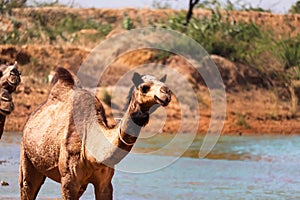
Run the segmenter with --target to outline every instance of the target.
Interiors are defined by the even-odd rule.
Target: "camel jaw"
[[[155,95],[154,94],[154,98],[158,104],[164,107],[168,105],[170,101],[169,102],[168,97],[165,101],[161,99]]]

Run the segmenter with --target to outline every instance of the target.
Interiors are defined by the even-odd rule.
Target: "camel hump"
[[[73,87],[75,84],[74,78],[73,77],[70,71],[62,67],[58,67],[56,70],[56,72],[51,82],[52,85],[54,85],[59,81],[60,81],[66,85],[67,86]]]

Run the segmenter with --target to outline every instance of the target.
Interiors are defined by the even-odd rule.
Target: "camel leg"
[[[80,186],[78,185],[76,180],[69,175],[67,175],[61,178],[61,184],[62,196],[64,200],[77,200],[79,199],[80,191]]]
[[[87,185],[82,185],[79,191],[78,196],[80,198],[86,190],[86,189],[88,185],[86,184]]]
[[[38,172],[24,152],[22,147],[21,146],[20,163],[19,183],[20,187],[20,195],[22,200],[31,200],[35,199],[40,189],[46,178],[44,175],[39,172]]]
[[[4,127],[6,118],[7,117],[1,114],[0,115],[0,140],[4,130]]]
[[[111,182],[108,183],[104,185],[105,184],[98,185],[94,185],[95,191],[96,200],[112,200],[113,198],[113,188]]]
[[[107,167],[103,168],[105,169],[100,169],[95,172],[94,173],[93,183],[95,191],[96,200],[112,200],[113,198],[113,187],[111,181],[114,173],[114,169]]]
[[[77,178],[76,171],[76,165],[79,161],[78,162],[79,157],[75,155],[71,155],[68,153],[64,154],[61,154],[59,160],[59,171],[61,175],[61,188],[62,196],[64,200],[75,200],[79,199],[80,192],[81,186]]]

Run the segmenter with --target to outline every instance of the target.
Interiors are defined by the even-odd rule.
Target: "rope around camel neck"
[[[121,124],[120,122],[118,134],[119,138],[121,141],[123,143],[128,146],[133,146],[135,142],[131,143],[127,143],[121,136]]]

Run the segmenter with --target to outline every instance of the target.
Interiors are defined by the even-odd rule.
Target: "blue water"
[[[178,142],[175,147],[158,152],[157,151],[171,141],[174,136],[165,134],[157,136],[153,138],[140,140],[135,147],[134,152],[120,164],[120,169],[131,169],[132,165],[136,162],[138,167],[143,169],[143,164],[149,172],[145,173],[130,173],[117,170],[113,179],[114,193],[114,199],[211,199],[300,199],[300,136],[222,136],[213,150],[206,159],[199,159],[198,155],[202,139],[201,135],[197,137],[190,147],[181,158],[176,159],[177,152],[182,150]],[[9,186],[0,186],[0,199],[19,199],[18,177],[19,157],[19,143],[21,139],[21,134],[17,133],[5,133],[0,143],[0,180],[4,180],[9,183]],[[38,199],[50,199],[61,198],[59,184],[47,179],[38,196]],[[93,191],[93,187],[89,186],[82,199],[94,199]],[[175,161],[161,168],[155,170],[157,163],[164,163],[170,161]],[[191,135],[184,135],[181,140],[193,139]],[[154,170],[149,170],[152,166]],[[150,155],[149,152],[155,152]]]

